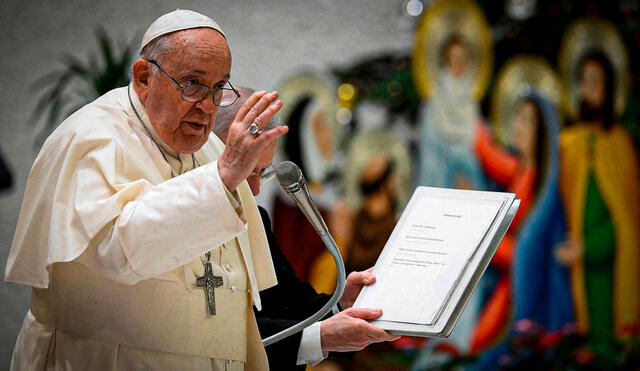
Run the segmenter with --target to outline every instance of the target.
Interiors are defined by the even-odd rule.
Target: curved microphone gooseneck
[[[263,340],[263,345],[267,346],[303,330],[325,316],[337,303],[343,294],[346,279],[346,275],[343,260],[338,248],[321,216],[312,200],[307,187],[305,179],[300,169],[293,162],[285,161],[277,165],[276,172],[279,183],[288,196],[295,201],[298,206],[312,225],[320,237],[335,261],[338,273],[336,289],[329,301],[317,312],[303,321]]]

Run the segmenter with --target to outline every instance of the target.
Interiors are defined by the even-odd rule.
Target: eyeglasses
[[[182,99],[189,102],[195,103],[200,101],[206,97],[211,92],[213,102],[216,106],[223,107],[229,106],[235,102],[241,94],[228,81],[229,88],[223,87],[216,87],[212,89],[204,85],[199,84],[190,80],[183,84],[167,72],[154,60],[148,60],[148,62],[159,68],[161,72],[171,79],[181,90]],[[234,94],[225,94],[225,91],[230,92]]]
[[[250,178],[252,176],[259,176],[260,178],[260,184],[263,184],[273,179],[276,175],[275,168],[271,164],[257,172],[256,173],[255,171],[250,174]]]

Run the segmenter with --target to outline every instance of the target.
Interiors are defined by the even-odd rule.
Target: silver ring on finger
[[[248,130],[249,130],[250,133],[255,136],[259,135],[262,131],[260,129],[258,125],[255,122],[251,124]]]

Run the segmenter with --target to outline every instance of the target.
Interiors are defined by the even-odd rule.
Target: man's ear
[[[141,59],[137,59],[133,64],[132,69],[132,77],[134,88],[140,99],[144,103],[148,94],[149,86],[149,81],[151,73],[151,64],[145,60]]]

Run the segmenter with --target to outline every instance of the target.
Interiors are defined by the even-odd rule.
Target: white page
[[[464,270],[504,202],[503,200],[492,200],[427,195],[418,198],[409,208],[392,246],[385,246],[385,253],[381,261],[376,264],[377,282],[367,288],[366,294],[358,303],[358,307],[383,308],[383,314],[378,320],[426,324],[433,324],[437,319]]]
[[[520,201],[507,194],[504,198],[504,204],[486,235],[468,266],[463,273],[459,283],[455,288],[435,323],[430,325],[401,322],[381,321],[375,320],[371,322],[381,328],[397,334],[436,337],[448,337],[453,329],[458,318],[477,283],[501,241],[518,209]],[[362,293],[364,298],[366,294],[366,286]],[[390,242],[394,241],[392,236]]]

